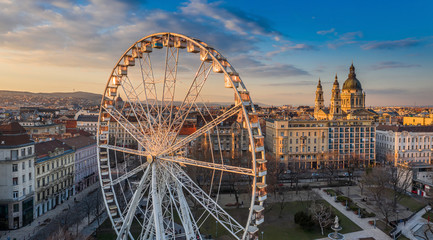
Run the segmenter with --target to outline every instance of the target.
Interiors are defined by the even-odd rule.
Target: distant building
[[[391,125],[379,125],[376,130],[377,134],[377,160],[381,162],[390,161],[394,163],[395,165],[413,162],[431,163],[433,148],[433,126],[413,126]]]
[[[292,120],[288,121],[274,120],[267,120],[266,125],[266,129],[265,144],[270,152],[274,154],[276,159],[290,168],[291,167],[306,169],[318,169],[331,165],[336,168],[347,168],[352,160],[356,159],[359,165],[367,166],[375,163],[375,128],[370,120]]]
[[[79,136],[71,138],[60,140],[65,143],[71,147],[75,150],[75,179],[74,183],[76,192],[79,192],[97,181],[98,174],[97,155],[97,148],[96,141],[90,137],[83,136]]]
[[[74,164],[75,151],[68,145],[58,140],[53,140],[46,142],[38,143],[35,145],[36,153],[36,161],[35,168],[36,176],[35,199],[35,209],[34,214],[35,218],[45,213],[66,200],[75,193],[74,186],[74,177],[75,173]]]
[[[35,156],[34,143],[30,138],[25,129],[16,122],[0,125],[0,229],[17,229],[30,223],[33,219],[33,213],[34,175],[34,162]]]
[[[407,117],[403,117],[403,124],[406,125],[418,125],[422,126],[429,125],[433,125],[433,114],[428,115],[430,116],[423,116]]]
[[[31,137],[33,137],[33,135],[42,135],[46,134],[59,135],[63,134],[66,132],[66,128],[64,124],[60,124],[50,122],[32,121],[23,121],[19,123],[24,127]]]
[[[419,162],[407,162],[402,164],[398,164],[399,168],[397,170],[405,172],[404,168],[410,170],[405,174],[411,174],[407,176],[411,182],[407,191],[411,192],[414,194],[428,198],[433,198],[433,165]],[[403,179],[406,177],[404,174],[400,173],[399,174]]]
[[[77,123],[77,128],[88,132],[94,135],[96,135],[97,131],[98,117],[100,116],[96,115],[79,115],[77,118],[76,125]]]
[[[318,120],[327,120],[350,119],[373,119],[378,115],[373,111],[365,109],[365,93],[362,88],[360,81],[356,77],[355,68],[352,63],[350,67],[350,71],[346,80],[343,85],[342,90],[340,90],[338,79],[336,74],[333,85],[330,105],[328,109],[325,108],[322,87],[320,79],[319,80],[316,91],[314,118]]]

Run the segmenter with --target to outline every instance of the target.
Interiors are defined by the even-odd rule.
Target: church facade
[[[365,99],[366,95],[362,88],[360,81],[356,77],[355,68],[352,63],[348,76],[348,77],[345,81],[341,90],[339,84],[337,74],[335,77],[332,90],[329,108],[325,108],[322,85],[320,78],[319,80],[316,91],[314,118],[318,120],[328,120],[351,119],[372,119],[376,114],[373,112],[365,109]]]

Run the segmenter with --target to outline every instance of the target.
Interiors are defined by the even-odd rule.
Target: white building
[[[80,129],[88,132],[94,135],[96,135],[97,129],[98,119],[98,115],[79,115],[77,118],[77,129]]]
[[[16,122],[8,124],[0,125],[0,229],[16,229],[26,225],[32,222],[33,218],[34,170],[34,163],[35,157],[34,142],[30,138],[25,129]]]
[[[75,190],[79,192],[97,181],[98,174],[97,155],[97,148],[96,141],[90,137],[82,136],[78,136],[76,137],[60,140],[75,150],[75,181],[74,179]]]
[[[377,155],[377,160],[382,162],[387,161],[392,161],[395,165],[413,162],[429,163],[430,165],[433,151],[433,126],[412,126],[390,125],[379,125],[376,130],[376,135],[377,139],[376,143]]]

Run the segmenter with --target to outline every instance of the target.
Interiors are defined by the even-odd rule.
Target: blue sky
[[[325,94],[325,105],[329,104],[331,84],[336,73],[342,86],[347,76],[349,66],[353,60],[358,75],[367,96],[366,105],[433,105],[433,30],[432,1],[225,1],[133,1],[107,0],[76,1],[32,0],[0,0],[0,70],[3,74],[1,88],[11,90],[42,91],[70,91],[77,90],[101,93],[113,64],[129,45],[143,36],[156,32],[168,31],[181,33],[201,39],[220,50],[232,62],[250,91],[255,101],[275,105],[291,104],[296,105],[313,105],[315,89],[319,76],[323,82]]]

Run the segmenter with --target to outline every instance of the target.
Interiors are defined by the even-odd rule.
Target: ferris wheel
[[[112,71],[106,86],[101,103],[97,134],[100,182],[108,215],[118,239],[203,239],[214,233],[208,231],[210,225],[221,228],[234,239],[258,239],[258,227],[263,221],[263,202],[266,198],[266,164],[263,137],[255,107],[240,76],[226,58],[214,48],[197,39],[174,33],[157,33],[145,37],[132,44],[119,59]],[[229,186],[236,186],[236,201],[235,206],[239,206],[238,193],[248,197],[245,205],[235,209],[236,214],[229,214],[230,209],[224,208],[233,199],[227,194]],[[231,104],[213,105],[210,100],[220,99]]]

